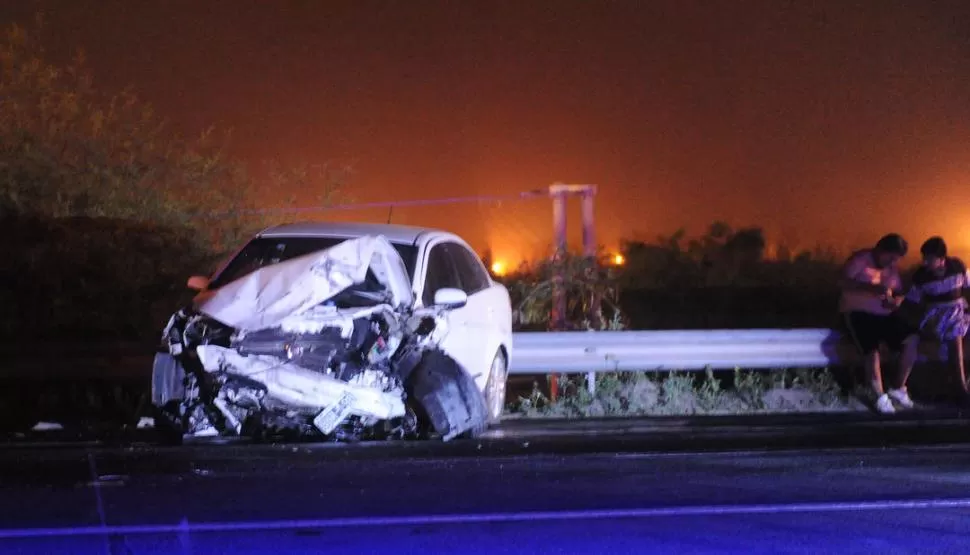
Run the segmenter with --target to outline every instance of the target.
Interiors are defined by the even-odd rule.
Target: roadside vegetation
[[[29,27],[13,25],[0,31],[0,222],[6,234],[2,247],[0,337],[4,342],[94,340],[133,340],[153,338],[175,306],[187,300],[186,277],[208,271],[244,238],[274,220],[256,209],[287,207],[293,199],[266,200],[268,190],[304,191],[302,203],[328,204],[336,194],[348,171],[331,166],[287,165],[271,160],[251,168],[231,156],[230,132],[209,128],[187,136],[178,132],[146,102],[131,91],[110,91],[100,88],[79,51],[72,60],[55,59],[44,49],[42,17]]]
[[[648,282],[654,288],[733,282],[741,289],[766,274],[782,279],[789,271],[804,281],[814,276],[818,285],[837,267],[837,257],[819,252],[802,254],[786,263],[764,261],[765,242],[760,230],[754,228],[734,231],[724,223],[715,223],[702,238],[689,241],[686,248],[679,245],[685,240],[683,232],[657,241],[665,250],[647,243],[627,243],[624,256],[632,264],[620,267],[612,266],[604,254],[592,258],[568,253],[526,268],[506,279],[516,310],[516,325],[524,330],[623,330],[630,321],[621,309],[623,287]],[[573,418],[678,415],[723,415],[867,410],[864,405],[841,385],[829,369],[800,369],[768,371],[733,371],[629,372],[603,373],[596,375],[594,393],[589,392],[585,375],[560,376],[556,382],[544,379],[533,381],[531,393],[518,395],[506,406],[509,418]],[[566,297],[566,311],[559,325],[551,320],[554,292],[558,286]],[[658,277],[658,268],[666,268],[669,275]],[[654,264],[645,264],[645,254]]]
[[[567,377],[559,381],[559,394],[554,401],[536,384],[530,395],[521,397],[508,406],[509,418],[577,418],[696,415],[728,415],[806,412],[831,412],[868,410],[853,396],[845,394],[831,372],[825,369],[777,371],[746,371],[738,369],[729,375],[709,371],[693,372],[641,373],[631,372],[600,374],[593,395],[588,392],[584,377]]]

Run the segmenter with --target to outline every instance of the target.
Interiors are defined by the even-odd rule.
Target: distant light
[[[616,254],[612,257],[612,261],[614,265],[619,266],[623,265],[625,262],[625,257],[621,254]]]
[[[496,261],[492,263],[491,268],[492,273],[497,276],[503,276],[507,271],[507,267],[505,262],[501,261]]]

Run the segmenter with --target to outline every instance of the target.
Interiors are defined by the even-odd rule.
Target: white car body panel
[[[507,351],[511,350],[512,338],[510,300],[508,293],[503,286],[497,284],[470,297],[476,298],[476,304],[480,307],[471,318],[467,325],[474,335],[474,339],[480,347],[478,360],[482,371],[473,375],[480,389],[484,390],[487,382],[492,361],[501,348],[505,345]]]
[[[442,349],[451,356],[472,375],[480,389],[479,378],[482,371],[482,366],[480,362],[484,356],[485,344],[481,339],[482,326],[475,326],[471,323],[477,319],[477,313],[481,308],[481,299],[479,295],[472,295],[468,297],[468,302],[464,307],[453,310],[447,315],[449,330],[440,344]]]

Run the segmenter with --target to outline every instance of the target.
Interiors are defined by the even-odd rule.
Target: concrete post
[[[596,250],[594,204],[595,186],[588,186],[582,193],[582,210],[583,242],[584,254],[593,273],[598,272],[596,257]],[[600,300],[597,294],[593,294],[590,300],[590,312],[589,317],[594,326],[601,326],[600,315]],[[593,371],[587,374],[587,387],[590,394],[594,394],[596,385],[596,375]]]
[[[596,249],[593,202],[596,191],[596,185],[569,185],[559,183],[549,186],[549,194],[553,201],[554,254],[553,263],[553,295],[550,319],[550,331],[565,331],[567,303],[562,264],[568,251],[567,234],[567,200],[570,195],[578,195],[582,198],[583,246],[585,255],[595,259]],[[558,374],[550,374],[550,399],[555,400],[558,394]],[[588,383],[591,391],[595,388],[595,380],[589,379]],[[594,299],[594,306],[598,307],[598,299]],[[598,308],[593,315],[599,313]]]
[[[553,199],[554,250],[553,257],[554,264],[553,289],[553,304],[551,318],[552,330],[561,331],[565,328],[565,320],[566,302],[563,284],[562,268],[560,263],[567,251],[567,197],[565,192],[554,192]]]
[[[582,211],[583,239],[584,255],[595,258],[596,252],[594,202],[595,189],[591,187],[582,193]]]
[[[553,256],[553,287],[552,310],[550,316],[550,327],[552,331],[561,331],[565,329],[566,298],[564,288],[562,269],[562,261],[568,247],[567,224],[567,191],[555,190],[555,186],[550,188],[553,204],[554,251]],[[558,398],[558,374],[551,374],[549,379],[550,391],[550,399],[554,401]]]

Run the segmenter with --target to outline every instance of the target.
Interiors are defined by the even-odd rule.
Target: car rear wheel
[[[505,406],[507,383],[507,361],[503,352],[499,351],[494,358],[491,365],[488,379],[486,383],[485,392],[486,402],[488,413],[488,423],[492,425],[499,422],[504,411]]]

